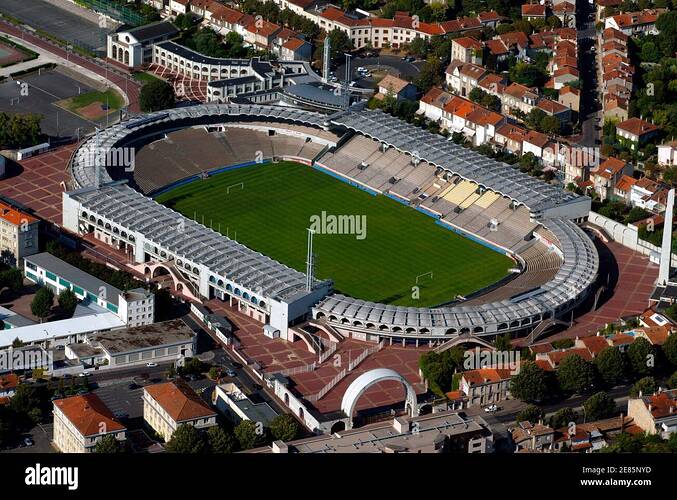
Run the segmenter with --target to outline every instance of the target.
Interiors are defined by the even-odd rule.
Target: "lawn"
[[[329,215],[353,215],[366,217],[366,232],[361,240],[358,234],[315,234],[316,277],[334,280],[336,291],[361,299],[408,306],[428,307],[453,300],[457,294],[465,295],[498,281],[506,275],[514,262],[504,256],[435,224],[432,218],[383,196],[373,196],[307,166],[289,162],[279,162],[236,169],[179,187],[157,196],[158,201],[223,233],[249,247],[301,271],[305,271],[307,232],[312,216],[318,216],[324,211]],[[416,287],[418,276],[419,297],[412,293],[412,287]]]

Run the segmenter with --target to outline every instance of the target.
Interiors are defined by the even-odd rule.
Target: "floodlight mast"
[[[306,282],[306,291],[311,293],[314,279],[313,275],[314,271],[313,239],[314,230],[308,227],[307,253]]]

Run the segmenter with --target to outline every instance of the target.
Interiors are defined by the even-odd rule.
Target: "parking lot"
[[[67,11],[43,0],[0,0],[0,12],[6,13],[20,20],[33,28],[40,29],[68,42],[94,50],[98,53],[105,53],[107,29],[100,28],[98,24],[75,14]]]
[[[55,453],[56,451],[51,445],[53,425],[51,424],[39,424],[29,432],[23,436],[25,437],[29,437],[33,440],[34,444],[28,447],[19,447],[6,451],[6,453]]]
[[[43,132],[52,137],[69,137],[76,136],[79,128],[81,135],[94,131],[97,122],[88,120],[55,105],[55,102],[94,90],[90,87],[62,73],[57,69],[28,74],[16,80],[8,80],[0,84],[0,111],[8,113],[35,113],[43,116],[41,124]],[[22,95],[22,83],[28,84],[27,95]]]

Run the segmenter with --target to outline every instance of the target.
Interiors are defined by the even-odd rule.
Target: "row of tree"
[[[2,112],[0,115],[0,149],[8,149],[23,148],[33,146],[44,140],[44,136],[41,130],[40,123],[42,116],[34,114],[9,114]]]
[[[286,414],[276,416],[267,427],[245,419],[232,429],[219,425],[211,427],[205,431],[200,430],[188,425],[183,425],[178,428],[166,444],[166,450],[171,453],[230,453],[241,450],[246,450],[266,445],[275,440],[290,441],[298,437],[300,432],[300,427],[294,416]]]
[[[677,336],[670,336],[662,347],[655,346],[643,338],[636,339],[629,347],[625,353],[614,347],[609,347],[600,352],[591,363],[576,354],[570,354],[561,361],[556,372],[547,372],[534,363],[529,362],[522,365],[518,374],[512,378],[510,389],[512,395],[524,401],[537,402],[547,400],[552,394],[588,393],[599,387],[612,387],[629,380],[637,383],[631,392],[653,392],[657,387],[652,377],[664,376],[677,368]],[[671,384],[677,382],[677,378],[674,374],[669,380]]]

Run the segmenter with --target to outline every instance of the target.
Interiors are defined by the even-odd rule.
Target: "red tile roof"
[[[212,416],[216,414],[190,387],[181,382],[168,382],[149,386],[144,389],[170,416],[175,422],[179,422]]]
[[[0,390],[2,392],[15,390],[19,383],[19,378],[17,374],[11,373],[0,375]]]
[[[545,17],[546,12],[545,5],[535,4],[523,4],[521,7],[521,13],[523,17],[537,17],[535,16]]]
[[[600,164],[593,172],[594,174],[605,178],[610,179],[616,175],[626,167],[627,163],[624,161],[614,157],[610,157]]]
[[[637,118],[631,118],[618,124],[617,123],[617,128],[628,132],[634,135],[639,136],[656,131],[660,128],[644,120]]]
[[[92,436],[125,430],[125,427],[115,419],[112,413],[99,397],[92,393],[83,395],[75,396],[53,401],[54,406],[59,409],[78,430],[84,437]]]

